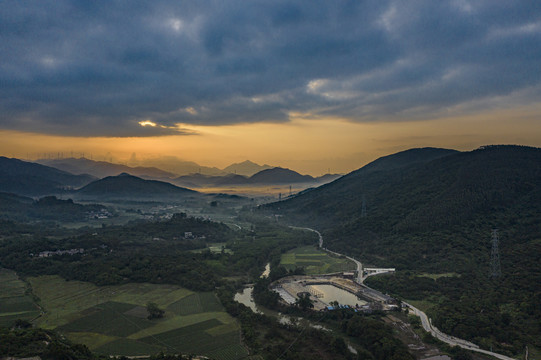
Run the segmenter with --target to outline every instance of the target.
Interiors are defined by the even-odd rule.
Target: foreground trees
[[[146,317],[150,320],[154,319],[163,318],[165,311],[159,308],[157,304],[152,302],[148,302],[146,306],[147,312],[150,314]]]

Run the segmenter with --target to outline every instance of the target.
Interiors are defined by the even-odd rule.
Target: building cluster
[[[86,251],[82,248],[78,248],[80,249],[59,250],[53,251],[44,251],[39,253],[37,257],[43,258],[52,256],[57,255],[69,255],[82,254]]]
[[[342,309],[351,309],[356,312],[368,313],[369,314],[375,311],[389,311],[398,310],[399,306],[396,304],[383,304],[379,302],[375,301],[371,301],[363,305],[358,305],[352,306],[339,304],[331,305],[327,306],[323,311],[332,311]]]
[[[175,240],[182,239],[188,239],[201,240],[205,240],[206,238],[206,236],[204,235],[198,236],[194,234],[192,233],[194,232],[185,231],[184,234],[179,237],[174,238]]]
[[[87,219],[107,219],[111,217],[112,217],[112,215],[107,209],[103,208],[97,211],[88,211],[86,215]]]
[[[172,218],[174,214],[177,210],[178,206],[168,205],[163,205],[161,206],[156,206],[149,209],[148,212],[143,213],[141,210],[137,210],[138,213],[142,215],[143,219],[151,221],[168,220]]]
[[[173,214],[171,213],[164,213],[166,214],[161,213],[159,214],[142,214],[142,219],[150,221],[155,221],[170,220],[173,216]]]
[[[300,297],[310,296],[313,305],[313,309],[317,311],[332,311],[342,309],[350,309],[356,312],[370,313],[374,311],[389,311],[398,310],[400,305],[397,300],[387,295],[358,283],[353,280],[355,273],[348,272],[323,275],[308,276],[302,275],[289,276],[278,280],[272,283],[270,288],[279,294],[284,303],[291,305],[295,304]],[[361,304],[351,304],[352,298],[343,301],[349,301],[351,305],[340,304],[336,301],[330,301],[325,299],[326,295],[316,287],[319,285],[330,285],[345,292],[355,296]]]

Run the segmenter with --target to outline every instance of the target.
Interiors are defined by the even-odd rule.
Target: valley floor
[[[30,319],[32,316],[38,326],[48,329],[54,329],[63,334],[76,343],[83,343],[98,354],[136,356],[154,354],[162,351],[166,353],[195,353],[218,359],[231,360],[240,358],[248,354],[247,350],[241,345],[239,327],[236,320],[226,313],[216,296],[211,292],[194,292],[177,286],[148,284],[130,284],[98,287],[89,283],[78,281],[67,281],[57,276],[45,276],[28,278],[34,295],[39,298],[42,311],[40,317],[35,304],[25,298],[17,288],[24,288],[25,284],[12,272],[2,270],[2,278],[11,277],[11,282],[1,282],[2,294],[10,293],[21,298],[15,299],[20,308],[18,314],[13,314],[14,308],[1,307],[0,320],[6,321],[14,316]],[[146,306],[147,302],[153,302],[166,311],[164,318],[148,320]],[[2,305],[6,305],[10,298],[1,298]]]

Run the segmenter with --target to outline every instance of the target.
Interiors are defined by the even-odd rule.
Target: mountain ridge
[[[239,163],[234,163],[222,169],[225,172],[241,175],[247,176],[251,176],[263,170],[274,168],[268,164],[260,165],[249,160],[244,161]]]
[[[123,172],[126,172],[139,177],[156,178],[172,178],[178,176],[176,174],[159,169],[155,167],[144,167],[140,166],[132,167],[131,166],[104,161],[99,161],[83,158],[67,158],[65,159],[40,159],[36,161],[37,163],[49,166],[75,174],[89,174],[98,178],[117,175]]]
[[[12,158],[0,157],[0,191],[18,194],[28,196],[35,196],[52,194],[64,192],[68,188],[75,188],[83,186],[96,179],[88,174],[80,175],[75,175],[68,172],[44,165]]]
[[[493,228],[500,228],[512,221],[516,224],[521,224],[541,212],[541,148],[510,146],[487,146],[468,152],[458,152],[427,161],[410,165],[404,168],[390,166],[388,170],[371,171],[359,169],[333,182],[282,201],[260,206],[261,211],[282,215],[290,223],[314,227],[326,235],[327,246],[354,256],[360,256],[378,265],[402,268],[422,268],[426,271],[435,271],[436,265],[430,259],[428,252],[447,259],[457,256],[454,261],[445,260],[437,263],[438,271],[456,271],[457,266],[470,266],[471,255],[481,256],[483,250],[467,232],[481,231],[487,233]],[[456,243],[447,243],[434,239],[432,234],[446,232],[465,233],[456,238]],[[511,223],[509,231],[520,231],[531,237],[534,233],[524,225],[518,226]],[[456,253],[464,245],[472,251],[467,253]],[[416,238],[415,245],[406,246],[408,238]],[[411,253],[409,259],[402,256],[407,253]],[[418,251],[411,252],[416,246]]]
[[[170,183],[156,180],[147,180],[125,173],[119,175],[106,177],[95,181],[83,187],[75,192],[75,194],[85,196],[98,197],[125,198],[129,197],[138,198],[153,198],[195,195],[200,194],[193,190],[176,186]]]
[[[342,175],[336,174],[328,174],[315,178],[309,175],[302,175],[293,170],[279,167],[272,168],[263,170],[249,177],[236,174],[230,174],[222,176],[217,176],[198,174],[185,175],[172,180],[173,182],[182,186],[191,187],[247,186],[278,185],[297,184],[304,183],[314,185],[333,180]]]

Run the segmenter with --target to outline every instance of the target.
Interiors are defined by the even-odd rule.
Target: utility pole
[[[502,276],[501,275],[501,267],[499,253],[499,242],[498,229],[493,229],[492,232],[492,238],[491,261],[491,268],[490,277],[494,278]]]

